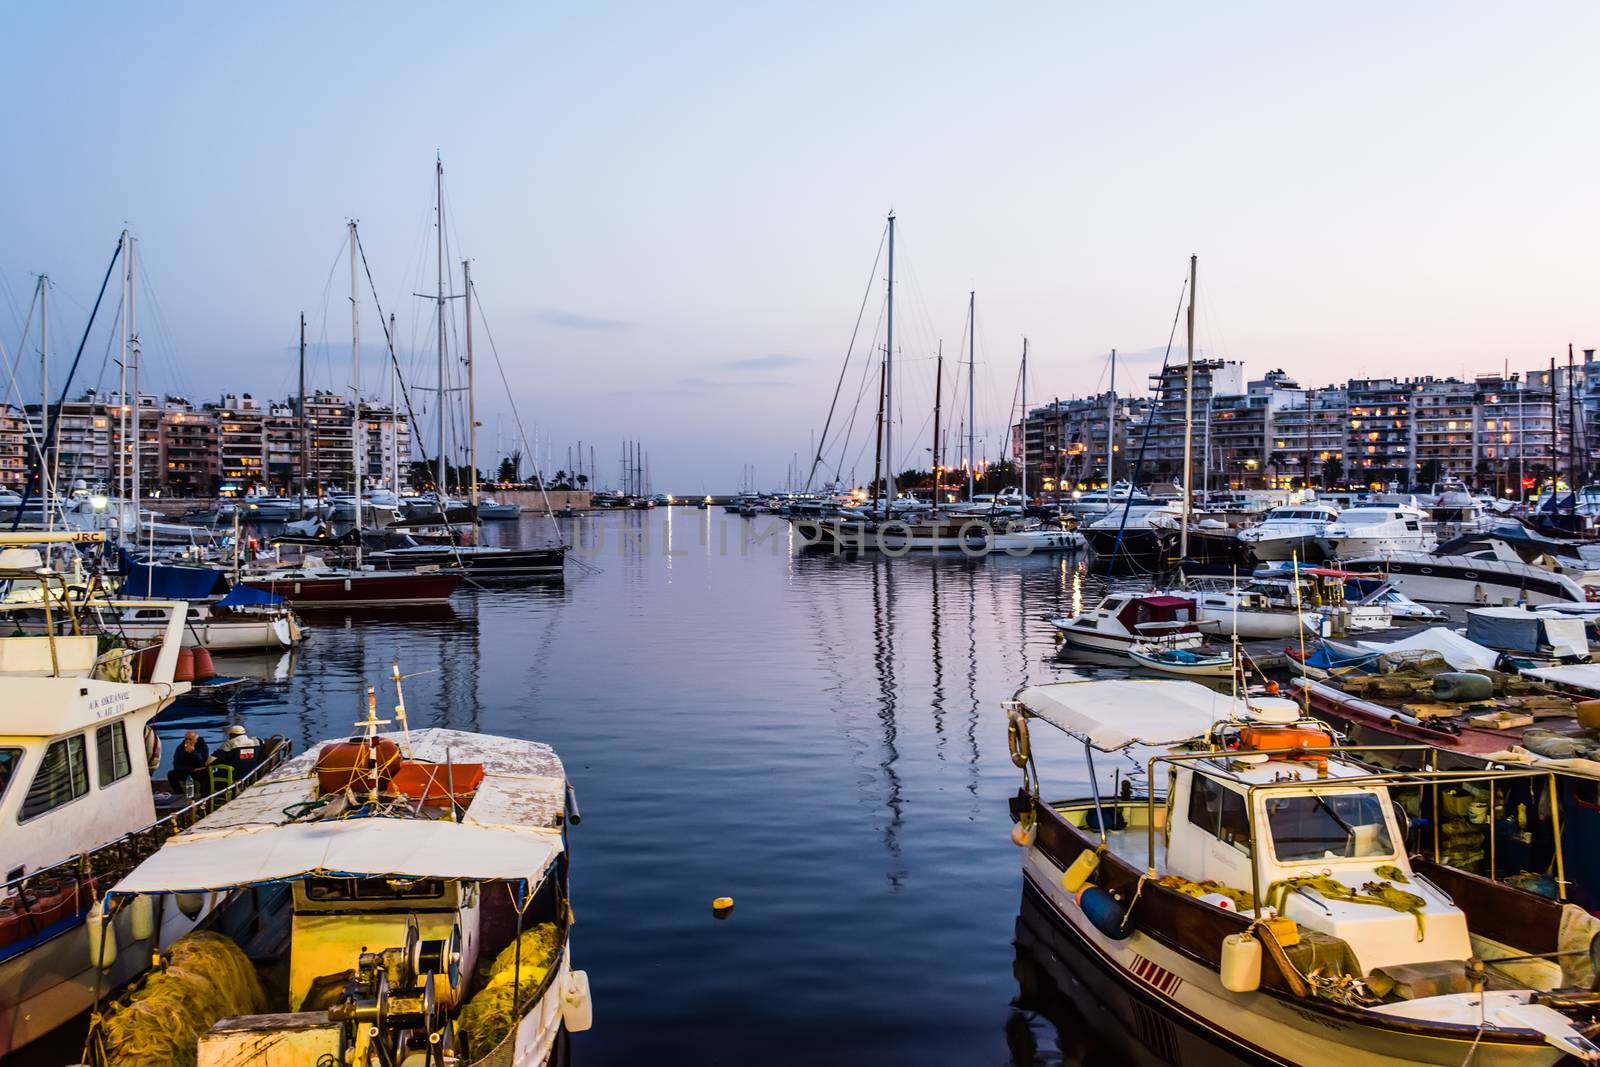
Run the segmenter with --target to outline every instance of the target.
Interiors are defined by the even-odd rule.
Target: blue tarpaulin
[[[270,606],[283,603],[283,598],[267,591],[243,584],[233,585],[226,596],[215,606],[224,607]]]
[[[225,572],[218,568],[198,566],[180,566],[148,563],[136,560],[123,549],[122,558],[125,580],[121,590],[123,595],[176,600],[201,601],[225,594],[229,590]]]

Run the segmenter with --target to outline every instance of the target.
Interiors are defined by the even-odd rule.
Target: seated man
[[[248,735],[244,726],[238,724],[229,727],[226,739],[218,748],[213,760],[216,765],[229,767],[233,770],[234,780],[238,781],[253,770],[261,743],[256,739]]]
[[[172,768],[166,777],[173,794],[185,793],[185,783],[191,779],[195,781],[197,790],[203,794],[209,792],[207,779],[204,770],[210,758],[208,746],[196,731],[190,730],[185,735],[182,744],[174,751]]]

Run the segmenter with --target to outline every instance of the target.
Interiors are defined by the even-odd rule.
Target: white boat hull
[[[1150,636],[1128,635],[1094,631],[1082,626],[1074,626],[1075,619],[1057,619],[1052,621],[1064,644],[1080,649],[1124,654],[1137,645],[1157,645],[1163,648],[1191,649],[1203,643],[1204,635],[1198,632],[1164,635],[1159,638]]]
[[[1135,649],[1130,648],[1128,654],[1133,661],[1143,668],[1168,674],[1189,677],[1227,677],[1233,672],[1232,660],[1204,661],[1196,663],[1183,663],[1164,660],[1142,654]]]

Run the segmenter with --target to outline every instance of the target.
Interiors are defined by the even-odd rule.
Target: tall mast
[[[129,256],[130,234],[125,228],[121,235],[123,263],[120,336],[118,428],[117,441],[117,496],[119,539],[125,543],[126,534],[119,510],[125,505],[128,496],[128,473],[127,468],[128,446],[127,432],[128,418],[128,367],[129,337],[128,302],[130,263]]]
[[[397,495],[400,491],[399,472],[399,433],[397,383],[398,376],[396,346],[396,315],[392,311],[389,320],[389,367],[388,372],[389,382],[390,434],[391,438],[389,450],[390,467],[389,476],[389,489]]]
[[[1027,481],[1026,426],[1027,417],[1026,384],[1028,338],[1024,337],[1020,378],[1021,422],[1020,461],[1020,473],[1021,491],[1024,509],[1026,509],[1028,500]]]
[[[464,286],[465,313],[466,373],[467,378],[468,422],[469,502],[475,516],[478,503],[478,495],[475,399],[473,380],[472,311],[473,296],[469,262],[463,258],[462,262]]]
[[[53,478],[48,477],[48,436],[50,424],[50,406],[48,376],[49,338],[49,315],[48,300],[49,280],[47,274],[40,274],[38,281],[38,288],[41,312],[40,370],[42,405],[42,424],[43,434],[38,445],[38,454],[41,497],[47,530],[54,530],[53,515],[50,504],[50,491]]]
[[[968,499],[970,503],[975,493],[975,395],[974,380],[975,358],[975,291],[969,291],[969,323],[968,327],[969,345],[968,389],[969,396],[968,417],[967,467],[968,471]]]
[[[359,329],[359,292],[357,278],[358,238],[356,221],[352,219],[348,224],[351,293],[350,297],[352,316],[352,385],[353,395],[352,418],[352,454],[354,521],[357,533],[356,558],[359,567],[361,551],[360,532],[362,525],[362,484],[364,471],[363,452],[365,433],[361,418],[361,367]]]
[[[442,157],[436,156],[436,257],[437,291],[436,301],[438,322],[436,420],[437,435],[436,482],[441,519],[447,518],[447,499],[445,445],[445,335],[445,279],[443,263],[442,228]]]
[[[1180,560],[1187,558],[1189,519],[1192,507],[1192,433],[1194,368],[1195,290],[1197,270],[1197,255],[1191,255],[1191,263],[1187,326],[1185,404],[1185,426],[1183,460],[1183,498],[1180,529]]]
[[[1558,487],[1560,467],[1558,444],[1559,431],[1558,398],[1555,380],[1556,368],[1556,358],[1551,357],[1548,383],[1550,391],[1550,412],[1552,421],[1550,449],[1550,459],[1551,497],[1552,511],[1559,500]]]
[[[133,400],[131,415],[132,433],[131,512],[127,525],[131,526],[136,541],[139,525],[139,504],[141,496],[141,458],[140,343],[137,327],[137,314],[136,241],[130,237],[128,247],[128,335],[131,359],[131,381]]]
[[[1574,356],[1572,343],[1569,341],[1567,386],[1568,390],[1568,405],[1569,439],[1568,446],[1569,489],[1572,493],[1575,506],[1577,501],[1576,494],[1578,490],[1577,444],[1578,424],[1575,407],[1574,378]]]
[[[942,394],[942,338],[939,343],[936,367],[936,380],[932,454],[932,463],[934,479],[933,492],[933,502],[936,507],[939,503],[940,481],[940,446]]]
[[[893,437],[893,343],[894,249],[895,217],[892,211],[888,217],[886,304],[886,342],[883,369],[883,410],[882,415],[884,459],[887,465],[885,486],[886,498],[885,516],[891,513],[897,494],[895,483]]]
[[[1109,505],[1111,494],[1110,490],[1114,483],[1115,441],[1116,397],[1115,381],[1116,363],[1116,351],[1113,347],[1111,351],[1110,376],[1110,390],[1108,411],[1106,473],[1107,500]]]
[[[309,477],[309,466],[305,385],[306,321],[303,311],[300,316],[299,362],[298,385],[299,394],[298,413],[298,432],[300,448],[300,511],[303,517],[304,507],[304,499],[307,492]]]

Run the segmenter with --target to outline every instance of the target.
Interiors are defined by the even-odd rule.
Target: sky
[[[1600,10],[1579,4],[1505,5],[1003,5],[811,3],[543,4],[5,5],[5,164],[0,170],[0,340],[28,400],[38,393],[37,334],[21,335],[37,273],[51,276],[52,382],[62,381],[121,228],[138,236],[146,388],[210,400],[231,389],[279,397],[296,388],[298,314],[307,314],[312,385],[345,388],[350,380],[349,266],[342,258],[346,219],[356,218],[383,312],[396,313],[403,371],[419,387],[433,384],[433,288],[433,159],[442,157],[452,286],[468,256],[483,313],[476,337],[481,452],[515,448],[519,435],[555,470],[579,440],[596,449],[599,483],[615,482],[622,440],[642,441],[656,490],[689,493],[736,489],[750,464],[762,489],[805,467],[850,350],[825,466],[867,477],[875,393],[867,363],[882,345],[884,217],[896,213],[896,451],[903,466],[927,465],[937,352],[945,353],[945,427],[953,416],[952,377],[974,291],[977,451],[998,455],[1028,338],[1028,402],[1103,390],[1108,350],[1120,349],[1118,390],[1141,387],[1166,347],[1191,253],[1199,255],[1198,347],[1207,355],[1244,361],[1252,378],[1277,367],[1317,384],[1363,375],[1461,375],[1542,365],[1567,346],[1598,347],[1596,73],[1592,53]],[[363,377],[371,383],[384,369],[377,311],[362,293]],[[103,309],[77,382],[105,381],[109,314]]]

